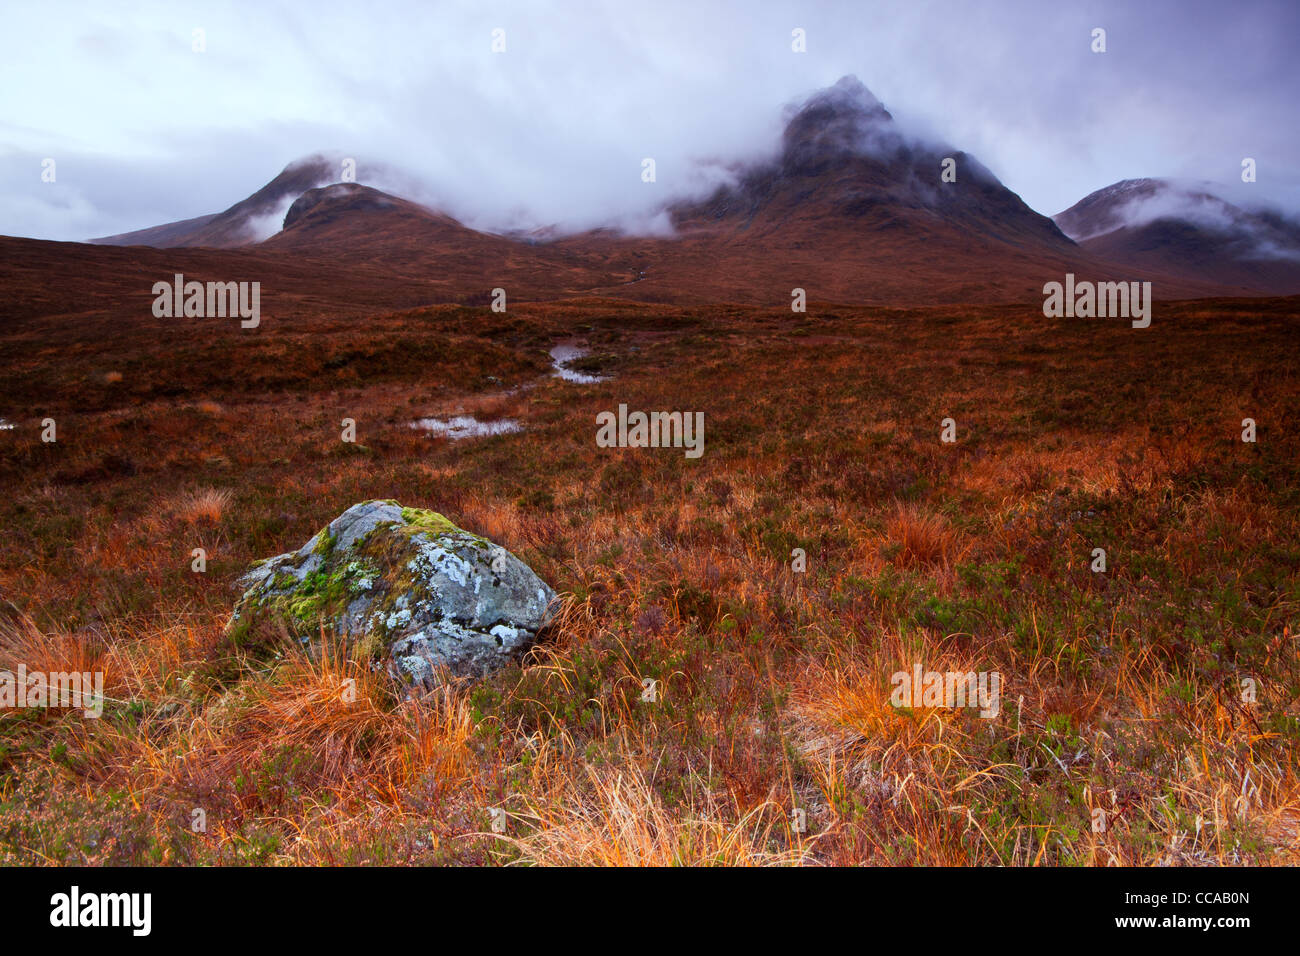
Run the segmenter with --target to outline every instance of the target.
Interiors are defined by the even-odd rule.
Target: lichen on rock
[[[280,620],[305,642],[323,634],[348,640],[358,656],[386,662],[391,673],[414,684],[432,687],[441,668],[457,676],[478,676],[504,664],[530,646],[550,619],[556,594],[525,564],[498,544],[460,528],[439,513],[376,500],[353,505],[295,552],[283,554],[255,565],[238,583],[246,589],[232,616],[231,626],[268,615]]]

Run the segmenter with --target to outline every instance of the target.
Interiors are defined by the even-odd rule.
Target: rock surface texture
[[[246,590],[236,607],[231,626],[239,626],[261,615],[272,615],[285,622],[299,639],[318,637],[322,631],[351,640],[363,657],[387,661],[389,672],[418,686],[433,687],[440,667],[457,676],[481,676],[523,653],[550,619],[555,593],[523,562],[498,545],[460,528],[436,512],[403,507],[392,501],[367,501],[349,508],[296,552],[279,555],[256,566],[238,582]]]

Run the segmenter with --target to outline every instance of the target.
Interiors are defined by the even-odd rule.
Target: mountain
[[[1074,245],[1049,219],[1033,211],[979,162],[964,152],[904,135],[884,105],[854,76],[845,76],[831,87],[813,94],[794,113],[785,128],[778,160],[745,170],[735,185],[723,187],[703,203],[678,205],[673,211],[674,224],[686,231],[722,224],[727,230],[771,234],[797,228],[852,226],[855,230],[882,229],[943,233],[956,228],[977,241],[1068,252]],[[942,182],[941,172],[945,160],[952,159],[955,182]]]
[[[447,215],[377,189],[353,183],[340,183],[308,190],[294,202],[285,215],[283,230],[257,246],[259,250],[321,260],[343,259],[349,269],[360,263],[390,270],[405,279],[420,278],[428,287],[452,285],[471,301],[487,301],[493,288],[506,288],[510,295],[545,298],[621,285],[633,278],[632,266],[597,252],[576,255],[551,243],[528,241],[474,230]]]
[[[909,135],[857,77],[849,76],[787,108],[783,134],[772,157],[732,168],[728,182],[703,199],[664,202],[672,235],[632,236],[605,227],[570,236],[549,230],[503,235],[480,232],[436,210],[360,183],[335,183],[340,164],[320,154],[295,162],[255,193],[221,213],[97,240],[97,244],[258,250],[275,275],[313,261],[344,283],[347,268],[360,265],[442,299],[476,302],[500,286],[517,298],[586,294],[657,301],[731,301],[782,305],[801,287],[810,302],[913,303],[1039,301],[1044,284],[1070,272],[1095,280],[1152,279],[1163,298],[1248,294],[1291,286],[1256,263],[1237,270],[1188,268],[1189,253],[1206,237],[1175,236],[1176,254],[1135,255],[1107,244],[1115,237],[1129,239],[1119,210],[1148,191],[1141,185],[1084,201],[1054,221],[1035,212],[974,157],[949,145]],[[1290,241],[1281,222],[1270,232],[1284,248]],[[1250,213],[1254,237],[1264,235],[1264,220]],[[1156,244],[1160,231],[1139,236],[1141,244]],[[1077,245],[1066,232],[1087,237]]]
[[[867,302],[1025,301],[1041,297],[1044,284],[1072,272],[1098,279],[1118,278],[1116,265],[1085,253],[1050,220],[1031,209],[973,156],[940,143],[924,141],[903,131],[886,108],[856,77],[846,76],[790,110],[776,157],[732,171],[735,179],[704,199],[671,206],[675,238],[604,243],[602,247],[631,250],[646,276],[633,287],[616,293],[641,298],[688,294],[742,301],[788,302],[794,288],[804,288],[810,299]],[[1175,281],[1161,283],[1166,295],[1208,294],[1210,285]],[[596,244],[574,236],[560,244],[593,248]],[[945,164],[955,172],[955,181],[943,181]]]
[[[283,218],[283,229],[265,241],[263,245],[278,249],[316,250],[347,247],[350,253],[372,251],[378,246],[389,248],[416,241],[441,242],[474,239],[495,244],[509,244],[509,240],[472,230],[452,218],[402,198],[356,183],[336,183],[306,190],[289,206]],[[365,249],[357,250],[357,244],[364,244]]]
[[[1198,278],[1269,294],[1300,294],[1300,224],[1273,210],[1247,210],[1217,195],[1210,184],[1186,185],[1163,179],[1146,178],[1121,181],[1092,193],[1054,218],[1058,226],[1090,253],[1140,269],[1156,270],[1175,276]]]
[[[180,273],[199,281],[247,281],[260,283],[262,308],[269,321],[294,323],[323,316],[353,317],[443,303],[487,305],[495,288],[506,288],[510,303],[520,299],[551,300],[618,286],[636,275],[629,264],[620,268],[609,255],[575,256],[549,245],[528,243],[473,230],[451,218],[410,201],[354,182],[305,189],[283,213],[283,228],[267,240],[223,248],[199,247],[188,244],[161,246],[53,242],[0,236],[0,287],[6,291],[4,319],[10,328],[51,319],[66,319],[91,338],[104,335],[103,318],[125,319],[135,335],[172,328],[171,320],[152,316],[153,284]],[[51,283],[50,275],[73,275],[76,282]],[[285,196],[312,176],[280,189]]]
[[[159,248],[192,247],[233,248],[262,240],[277,231],[289,206],[307,190],[336,181],[342,169],[339,162],[320,154],[292,162],[277,176],[257,191],[222,212],[89,241],[96,244],[125,246],[144,245]]]

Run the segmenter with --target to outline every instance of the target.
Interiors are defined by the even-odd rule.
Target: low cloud
[[[308,7],[273,2],[230,9],[180,0],[106,9],[88,2],[66,4],[54,22],[39,4],[10,9],[0,47],[0,84],[12,94],[0,132],[0,231],[43,238],[84,239],[220,211],[246,196],[298,157],[330,149],[402,170],[418,188],[396,189],[482,229],[664,228],[659,210],[673,197],[706,195],[735,168],[772,154],[781,138],[782,106],[855,73],[911,133],[924,129],[981,160],[1040,212],[1063,209],[1096,188],[1133,175],[1190,175],[1222,179],[1247,154],[1260,162],[1259,197],[1300,209],[1300,128],[1290,121],[1300,68],[1291,46],[1300,29],[1300,10],[1285,2],[1100,2],[1079,10],[1048,8],[1028,0],[798,4],[762,0],[737,8],[672,0],[654,5],[538,3],[425,3],[372,0],[360,16],[356,4],[323,0]],[[58,159],[58,183],[40,183],[40,159]],[[1090,30],[1108,29],[1108,53],[1090,53]],[[795,27],[806,31],[807,53],[790,48]],[[640,180],[645,157],[656,160],[656,182]],[[505,51],[492,53],[492,30],[504,30]],[[204,30],[204,52],[192,49],[195,29]]]

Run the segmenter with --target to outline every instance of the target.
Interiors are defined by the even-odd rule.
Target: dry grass
[[[1126,337],[1097,323],[1043,330],[1017,312],[896,313],[848,309],[805,318],[807,336],[792,335],[789,312],[644,307],[608,302],[522,306],[503,317],[456,306],[372,317],[362,331],[328,317],[305,350],[295,329],[268,326],[246,359],[222,341],[181,369],[164,350],[146,353],[162,394],[141,402],[119,390],[88,391],[52,447],[20,429],[2,447],[0,590],[23,608],[0,634],[0,668],[103,671],[108,699],[103,720],[54,711],[0,714],[0,861],[70,863],[520,864],[1245,865],[1297,861],[1300,799],[1300,553],[1300,441],[1283,426],[1300,396],[1300,373],[1274,360],[1295,344],[1294,306],[1172,313],[1158,336]],[[555,633],[516,666],[418,701],[339,647],[265,631],[234,644],[225,630],[237,578],[253,560],[296,548],[352,502],[384,497],[437,510],[514,551],[565,596]],[[704,409],[706,455],[595,448],[593,414],[622,402],[639,409]],[[891,706],[891,675],[920,661],[926,671],[998,671],[1003,679],[1000,713]],[[577,333],[613,359],[608,382],[578,387],[548,377],[544,348]],[[524,433],[457,443],[412,432],[411,418],[461,413],[520,419]],[[433,333],[414,359],[379,344]],[[115,339],[97,368],[141,359]],[[941,447],[936,423],[952,414],[961,441]],[[1245,413],[1262,423],[1257,446],[1238,441]],[[29,379],[71,389],[61,365]],[[337,441],[342,417],[358,421],[357,444]],[[489,809],[507,811],[507,833],[491,833]],[[189,570],[194,546],[208,550],[207,573]],[[248,373],[239,390],[225,385],[233,361]],[[1108,551],[1107,572],[1089,570],[1094,547]],[[1258,682],[1258,700],[1241,700],[1242,679]],[[194,809],[206,811],[207,832],[190,830]],[[792,832],[793,811],[806,812],[808,833]],[[657,680],[657,701],[640,700],[644,681]]]
[[[0,605],[0,670],[16,676],[21,666],[26,669],[29,679],[52,691],[56,674],[104,674],[106,670],[116,676],[111,657],[102,640],[87,632],[49,634],[42,631],[31,618],[6,602]],[[50,704],[54,707],[55,697],[51,695]]]
[[[527,830],[525,837],[497,836],[517,852],[516,864],[550,866],[761,866],[798,864],[809,859],[809,852],[801,846],[773,850],[777,830],[783,830],[781,804],[768,800],[743,812],[737,807],[720,807],[718,798],[700,779],[692,777],[688,805],[669,809],[635,762],[625,767],[601,769],[585,765],[586,781],[571,775],[561,777],[555,792],[525,795],[526,809],[507,813],[513,827]]]
[[[885,545],[893,554],[893,561],[902,568],[923,567],[946,570],[965,553],[960,536],[941,514],[931,512],[918,505],[899,502],[886,521]]]
[[[256,786],[243,786],[274,766],[293,776],[295,786],[312,793],[330,793],[348,803],[366,799],[399,804],[398,790],[428,780],[444,788],[465,777],[471,762],[468,743],[475,726],[464,700],[451,686],[420,700],[397,700],[395,687],[385,676],[332,652],[313,658],[295,647],[260,681],[243,683],[237,691],[217,699],[184,728],[179,748],[174,740],[146,744],[146,753],[132,757],[132,767],[149,767],[149,774],[135,776],[138,790],[164,792],[188,788],[225,790],[241,810],[266,809],[267,795]]]
[[[206,523],[213,525],[219,524],[225,511],[231,502],[233,495],[229,490],[207,488],[186,493],[175,504],[174,511],[181,520],[190,524]]]

